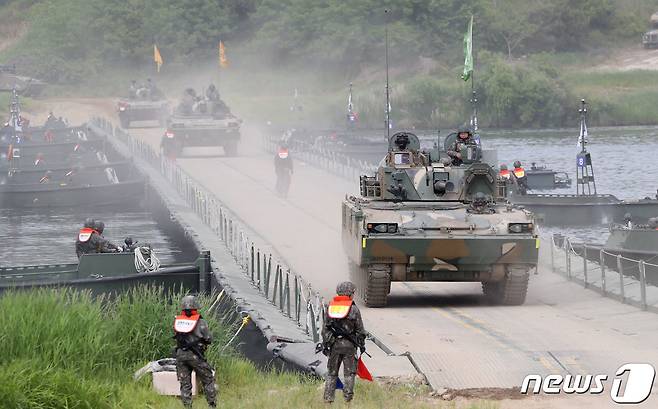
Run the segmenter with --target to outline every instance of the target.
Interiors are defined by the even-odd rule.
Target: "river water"
[[[167,264],[178,261],[188,260],[190,257],[183,254],[181,249],[159,226],[150,212],[137,210],[121,211],[104,210],[98,211],[71,209],[32,210],[0,209],[0,267],[65,263],[78,263],[75,251],[75,239],[85,219],[89,217],[104,221],[105,227],[104,236],[116,244],[121,244],[127,235],[142,243],[149,243],[162,263]]]

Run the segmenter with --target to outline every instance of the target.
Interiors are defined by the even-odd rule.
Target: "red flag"
[[[373,378],[371,374],[363,362],[361,358],[362,357],[359,357],[357,365],[357,370],[356,375],[362,379],[370,381],[373,381]]]

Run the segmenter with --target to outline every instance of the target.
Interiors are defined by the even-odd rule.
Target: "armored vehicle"
[[[167,120],[167,128],[162,138],[161,146],[166,156],[180,156],[185,147],[219,146],[223,148],[226,156],[236,156],[240,135],[240,127],[242,120],[234,116],[221,100],[213,101],[205,99],[198,99],[192,106],[188,106],[183,103],[177,108],[175,113]]]
[[[648,31],[643,34],[642,41],[643,47],[647,49],[658,48],[658,11],[651,16],[650,21],[651,26],[652,30]]]
[[[482,160],[481,146],[474,142],[461,149],[462,164],[454,165],[446,153],[457,136],[454,132],[446,137],[443,150],[438,144],[431,150],[422,152],[417,135],[400,131],[389,138],[388,153],[382,161],[375,176],[360,176],[360,197],[347,197],[342,206],[342,234],[344,248],[350,260],[352,273],[366,305],[370,307],[384,307],[393,281],[451,281],[482,282],[483,294],[495,304],[518,305],[525,301],[530,270],[536,266],[538,258],[538,241],[532,214],[501,201],[495,168]]]
[[[11,91],[15,89],[18,93],[25,96],[34,97],[40,95],[46,85],[45,82],[37,79],[17,74],[16,67],[13,65],[0,65],[0,91]]]
[[[121,126],[126,129],[130,127],[131,123],[135,121],[157,121],[160,126],[164,126],[169,115],[170,107],[169,103],[163,96],[156,99],[144,98],[136,99],[119,99],[117,109]]]
[[[164,126],[169,115],[170,108],[169,103],[160,89],[148,78],[146,84],[138,85],[136,81],[132,79],[129,91],[128,98],[119,100],[117,106],[118,114],[121,126],[127,129],[133,121],[157,121],[160,126]]]

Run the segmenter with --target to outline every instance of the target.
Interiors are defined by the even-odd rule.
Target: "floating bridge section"
[[[186,235],[193,241],[199,252],[210,251],[211,274],[205,281],[202,277],[199,287],[201,292],[216,292],[223,291],[234,300],[240,312],[248,315],[267,340],[269,349],[276,355],[296,366],[320,375],[326,373],[326,358],[320,354],[315,354],[315,344],[320,338],[324,305],[322,297],[298,274],[292,273],[290,268],[282,262],[276,252],[242,221],[222,204],[220,200],[172,161],[159,155],[152,147],[101,118],[94,118],[89,126],[106,137],[120,153],[133,158],[136,165],[165,203],[173,219],[181,225]]]

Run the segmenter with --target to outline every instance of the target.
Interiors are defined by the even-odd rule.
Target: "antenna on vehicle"
[[[577,186],[577,195],[596,195],[597,193],[591,155],[586,149],[588,133],[586,123],[587,108],[585,99],[581,99],[581,106],[578,112],[580,113],[580,127],[578,143],[581,149],[577,156]],[[584,190],[587,189],[587,194]]]
[[[389,10],[385,8],[385,49],[386,81],[386,85],[385,89],[386,93],[385,121],[387,140],[387,142],[390,138],[390,113],[391,109],[390,102],[389,78],[389,74],[388,43],[388,16]]]

